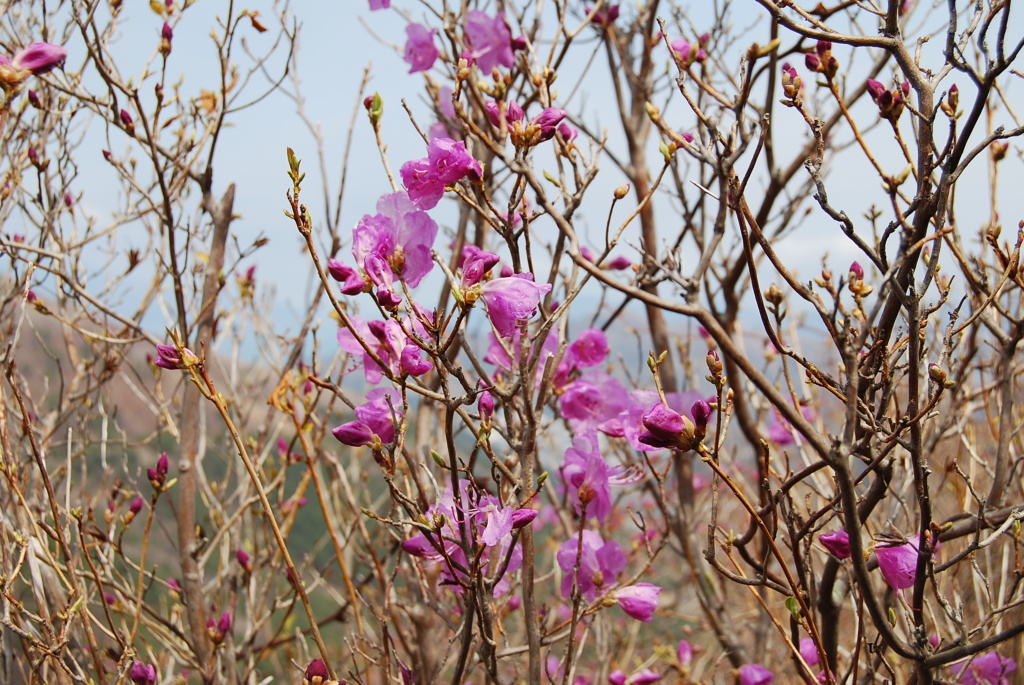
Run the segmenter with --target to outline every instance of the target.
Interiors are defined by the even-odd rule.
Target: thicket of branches
[[[186,22],[199,4],[154,0],[150,54],[114,56],[128,7],[115,0],[24,1],[0,7],[0,136],[0,366],[0,680],[6,683],[522,682],[585,683],[1017,683],[1023,641],[1020,339],[1024,338],[1021,216],[1002,216],[1020,182],[1021,19],[1009,0],[966,3],[735,0],[694,7],[666,0],[617,5],[535,0],[371,0],[357,10],[399,13],[410,25],[375,61],[422,74],[423,90],[396,101],[364,83],[347,136],[376,138],[380,160],[333,159],[325,148],[280,150],[282,209],[273,235],[299,237],[317,277],[302,321],[279,322],[257,264],[289,239],[238,240],[234,179],[215,174],[224,130],[274,97],[295,101],[295,123],[323,141],[304,109],[297,55],[301,21],[316,21],[315,8],[275,3],[258,12],[223,1],[211,31]],[[214,60],[199,79],[179,80],[176,52],[199,40],[212,41]],[[345,194],[348,173],[377,176],[378,199]],[[114,188],[101,208],[78,189],[99,174]],[[346,170],[339,183],[307,181],[303,165]],[[390,126],[419,132],[415,146],[385,146]]]

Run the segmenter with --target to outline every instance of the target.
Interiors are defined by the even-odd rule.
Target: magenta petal
[[[845,559],[851,556],[848,534],[844,530],[823,534],[819,536],[819,540],[832,555],[840,559]]]
[[[411,67],[409,73],[413,73],[428,70],[432,67],[438,56],[438,52],[433,39],[435,30],[429,30],[421,25],[413,23],[406,26],[407,42],[405,46],[404,59]]]
[[[615,591],[615,597],[623,611],[632,618],[645,622],[650,622],[658,605],[658,596],[661,591],[660,587],[647,583],[640,583]]]
[[[31,44],[14,57],[10,64],[16,69],[29,71],[36,75],[43,74],[53,69],[63,62],[67,56],[67,50],[60,46],[42,42],[37,42]]]
[[[520,277],[524,273],[506,278],[498,278],[484,284],[481,289],[481,298],[487,306],[487,314],[495,329],[501,337],[512,337],[518,325],[532,317],[542,295],[551,290],[551,285],[546,283],[539,284],[532,281],[532,275],[529,279]]]
[[[757,664],[747,664],[740,667],[739,672],[739,681],[740,685],[771,685],[774,679],[773,674],[763,667]]]

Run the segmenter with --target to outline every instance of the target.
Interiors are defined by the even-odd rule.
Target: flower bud
[[[530,508],[521,508],[514,511],[512,515],[512,529],[520,529],[530,524],[538,515],[538,510]]]
[[[936,383],[943,384],[947,377],[946,372],[937,364],[931,362],[928,366],[928,370],[929,378]]]
[[[146,664],[136,660],[129,671],[129,677],[134,685],[154,685],[156,681],[156,671],[154,666],[150,664]]]
[[[161,39],[160,41],[159,50],[165,58],[170,54],[172,45],[173,35],[173,31],[169,24],[165,22],[162,27],[161,32]]]
[[[37,109],[41,108],[41,103],[38,94],[35,90],[29,90],[27,95],[30,105]]]
[[[243,549],[238,549],[236,552],[236,560],[241,568],[247,573],[251,574],[253,570],[253,566],[252,561],[248,553]]]
[[[125,130],[130,136],[134,136],[134,125],[133,118],[127,110],[121,108],[119,115],[120,120]]]
[[[304,673],[303,685],[321,685],[328,680],[329,676],[328,670],[323,659],[317,658],[310,663]]]
[[[625,198],[629,192],[631,187],[630,184],[623,184],[616,188],[613,194],[614,200],[621,200]]]

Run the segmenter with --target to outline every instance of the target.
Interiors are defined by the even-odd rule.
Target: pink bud
[[[840,559],[845,559],[851,557],[849,538],[847,534],[844,530],[823,534],[819,536],[819,540],[832,555]]]
[[[131,502],[129,506],[129,511],[133,516],[138,514],[142,509],[144,505],[144,501],[142,497],[135,497]]]
[[[43,42],[37,42],[31,44],[15,56],[11,61],[11,66],[20,71],[30,71],[34,76],[46,73],[63,63],[67,56],[67,52],[63,47]]]

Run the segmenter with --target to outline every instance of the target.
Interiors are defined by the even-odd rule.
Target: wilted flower
[[[411,67],[409,73],[413,73],[428,70],[432,67],[438,56],[438,52],[433,39],[435,30],[429,30],[419,24],[413,23],[406,26],[407,40],[404,53],[404,59]]]
[[[845,559],[851,556],[848,534],[843,529],[835,532],[823,534],[819,536],[819,540],[832,555],[840,559]]]

